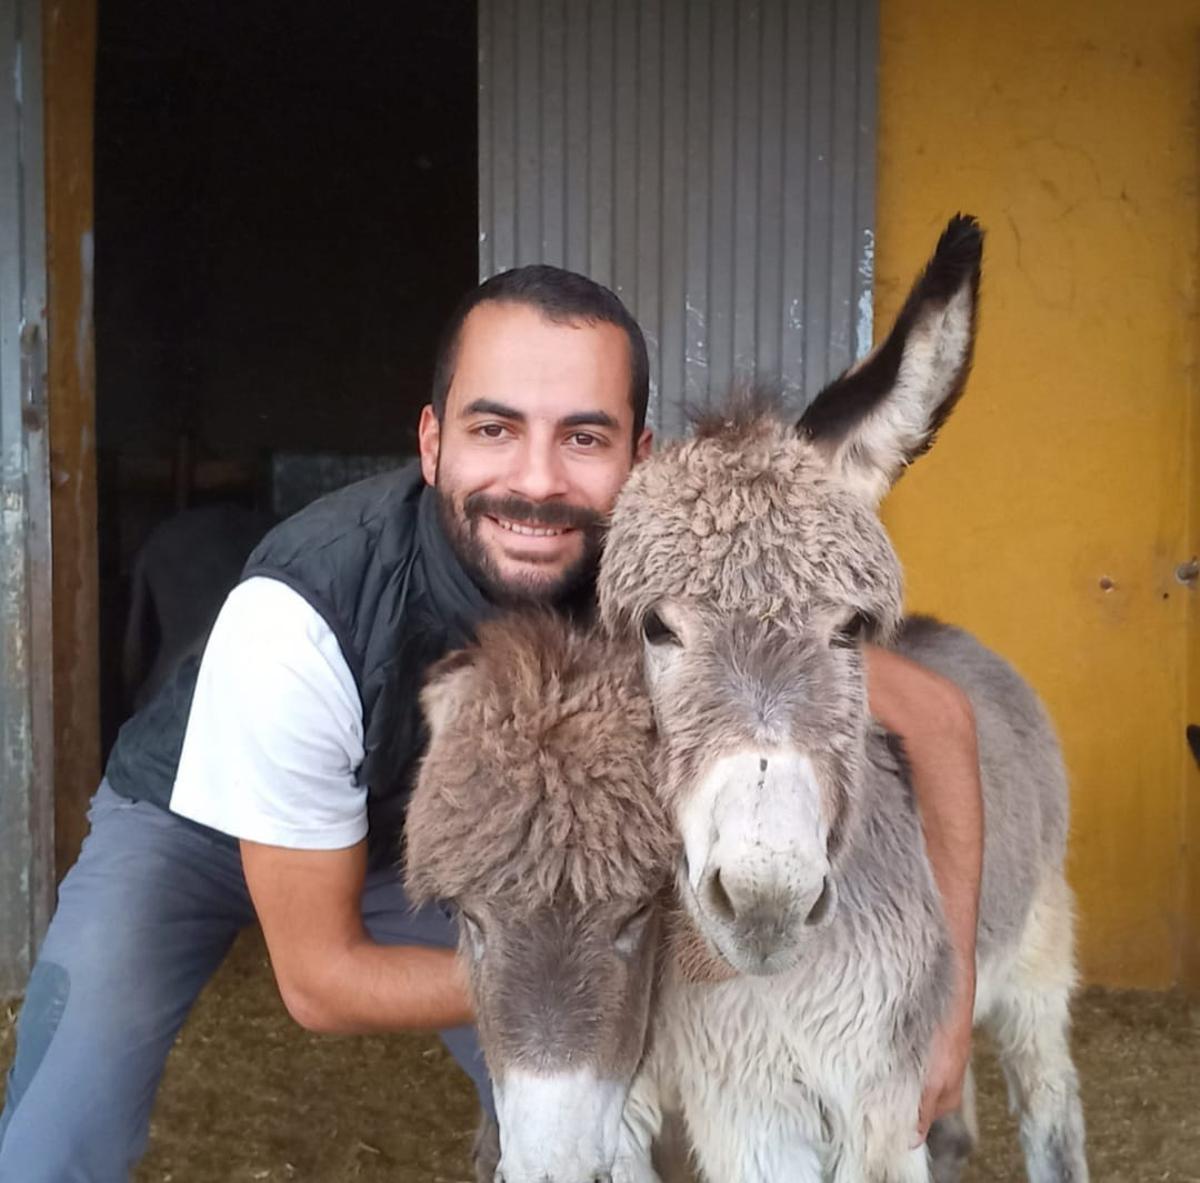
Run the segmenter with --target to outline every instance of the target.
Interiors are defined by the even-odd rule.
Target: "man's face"
[[[526,305],[489,301],[474,307],[463,325],[444,417],[440,424],[430,406],[423,409],[419,433],[423,475],[437,490],[442,521],[452,543],[473,578],[497,602],[558,600],[592,574],[601,543],[601,526],[633,464],[649,452],[652,436],[645,430],[634,448],[628,340],[622,328],[611,324],[556,324]]]

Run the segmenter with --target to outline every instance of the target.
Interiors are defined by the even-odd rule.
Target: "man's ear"
[[[431,486],[435,484],[440,448],[440,437],[441,425],[432,406],[427,404],[422,408],[418,429],[419,452],[421,460],[422,473],[426,484]]]
[[[653,433],[651,429],[645,427],[635,445],[634,454],[634,462],[639,463],[649,457],[653,448]]]
[[[420,695],[420,702],[431,736],[435,736],[455,714],[469,693],[473,679],[478,651],[475,647],[452,652],[433,664],[427,673],[425,683]]]

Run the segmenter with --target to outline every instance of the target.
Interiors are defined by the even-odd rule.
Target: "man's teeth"
[[[537,537],[554,537],[562,534],[565,530],[559,529],[533,527],[497,518],[496,521],[505,529],[518,534]]]

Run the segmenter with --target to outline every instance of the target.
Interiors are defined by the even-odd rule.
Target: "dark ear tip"
[[[934,263],[953,262],[965,270],[970,267],[978,268],[982,258],[984,232],[975,216],[958,213],[950,220],[940,238],[934,256]]]
[[[968,281],[974,289],[978,283],[981,266],[984,233],[975,217],[959,213],[952,218],[940,237],[934,254],[913,294],[920,300],[948,301]]]

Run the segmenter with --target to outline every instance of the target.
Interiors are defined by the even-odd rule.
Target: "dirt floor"
[[[471,1088],[435,1040],[421,1037],[325,1038],[309,1036],[291,1023],[278,1000],[259,938],[246,936],[201,1000],[171,1058],[154,1120],[149,1153],[135,1177],[136,1183],[255,1183],[270,1181],[429,1183],[470,1179],[468,1153],[476,1116]],[[1200,1009],[1177,996],[1087,991],[1076,1005],[1075,1048],[1083,1089],[1093,1180],[1097,1183],[1200,1183]],[[973,1183],[999,1183],[1023,1178],[1014,1124],[1006,1111],[999,1071],[985,1046],[978,1057],[982,1145],[969,1177]],[[11,1057],[14,1007],[0,1011],[0,1069]]]

